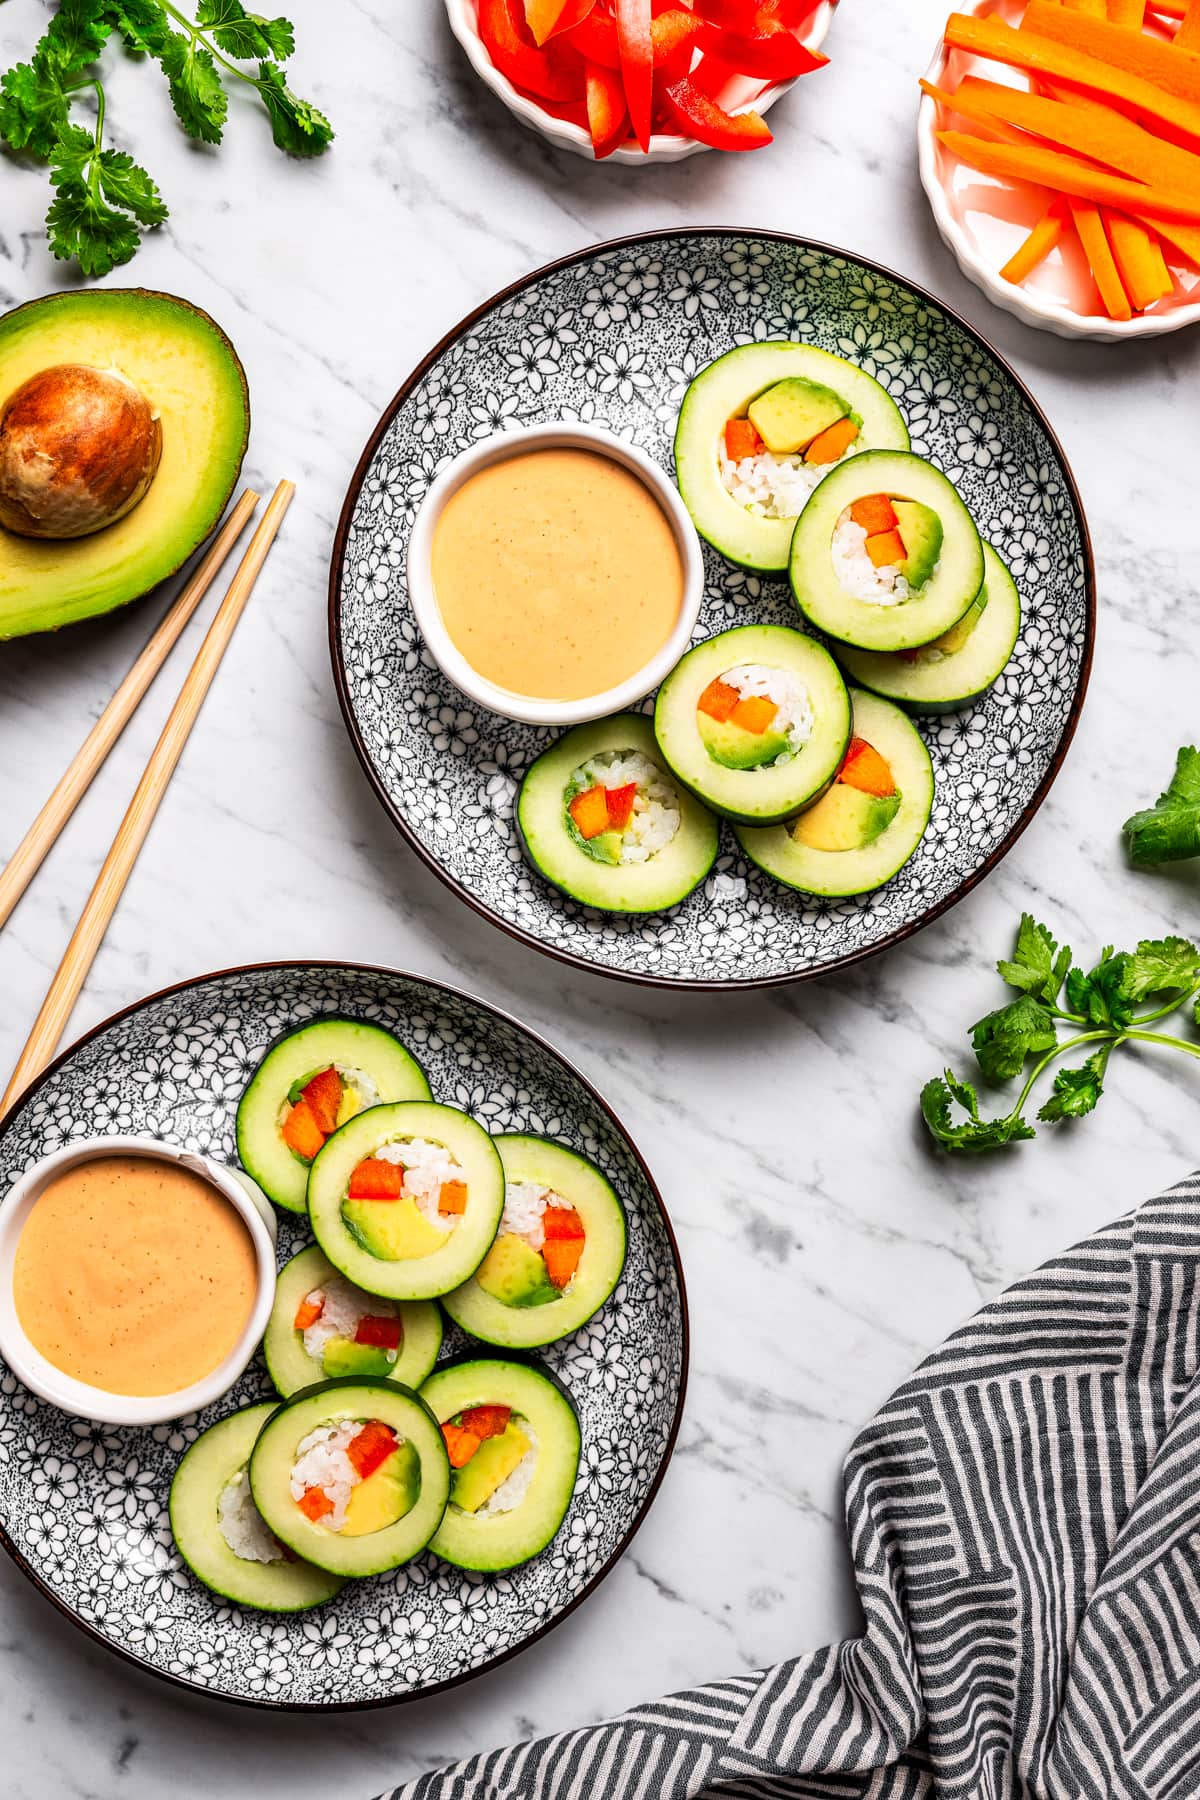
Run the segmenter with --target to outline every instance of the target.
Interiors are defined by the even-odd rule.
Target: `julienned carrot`
[[[1150,82],[1170,94],[1200,105],[1200,58],[1181,49],[1178,36],[1173,43],[1139,31],[1134,33],[1110,23],[1106,17],[1095,18],[1069,12],[1052,0],[1032,0],[1023,17],[1020,30],[1065,44],[1127,73]]]
[[[1200,223],[1200,192],[1189,192],[1173,187],[1145,184],[1107,173],[1068,155],[1039,147],[986,142],[964,133],[945,131],[937,133],[940,141],[970,167],[1002,179],[1030,182],[1077,198],[1115,207],[1140,217],[1178,219],[1188,223]]]
[[[1174,48],[1187,50],[1193,52],[1200,52],[1200,0],[1190,0],[1174,40]]]
[[[1122,214],[1104,208],[1103,221],[1122,284],[1135,311],[1142,312],[1171,292],[1173,285],[1158,237],[1144,225]]]
[[[1121,27],[1140,31],[1143,25],[1145,6],[1145,0],[1107,0],[1107,16],[1110,23]]]
[[[1133,121],[1094,98],[1066,93],[1061,100],[968,76],[948,103],[965,117],[999,118],[1055,145],[1103,164],[1117,173],[1154,184],[1200,188],[1200,157],[1158,138]]]
[[[984,128],[998,141],[1019,145],[1028,141],[1023,132],[1003,119],[999,106],[974,96],[968,84],[973,78],[965,78],[953,93],[923,79],[919,82],[923,92],[948,111],[953,112]],[[1003,89],[1006,94],[1017,90]]]
[[[1063,202],[1056,198],[1037,222],[1022,244],[1000,271],[1002,277],[1014,284],[1021,284],[1050,254],[1060,241],[1066,224],[1067,209]]]
[[[1159,125],[1171,128],[1178,136],[1200,149],[1200,107],[1160,88],[1149,81],[1119,69],[1072,47],[1024,29],[1017,30],[997,20],[954,14],[948,20],[945,37],[946,45],[1102,94],[1115,106],[1132,110]]]
[[[1131,305],[1121,280],[1098,206],[1086,201],[1072,200],[1070,204],[1074,224],[1093,274],[1105,309],[1114,320],[1129,320],[1132,315]]]
[[[1183,262],[1193,269],[1200,270],[1200,228],[1180,222],[1157,218],[1153,223],[1153,227],[1168,247],[1168,262]],[[1149,223],[1143,219],[1141,223]]]
[[[1063,4],[1070,10],[1094,17],[1102,18],[1106,17],[1106,11],[1105,0],[1062,0]]]

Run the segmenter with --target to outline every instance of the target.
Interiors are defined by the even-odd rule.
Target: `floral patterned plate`
[[[649,1171],[604,1101],[552,1048],[512,1019],[449,987],[386,970],[344,965],[281,964],[233,970],[170,988],[114,1016],[58,1058],[0,1130],[0,1197],[37,1158],[73,1139],[141,1131],[233,1162],[236,1102],[263,1050],[282,1030],[330,1011],[370,1018],[396,1031],[422,1062],[437,1098],[468,1110],[489,1129],[541,1133],[581,1149],[600,1164],[622,1197],[629,1224],[628,1266],[614,1296],[589,1325],[541,1354],[571,1390],[582,1420],[583,1458],[571,1510],[548,1551],[506,1576],[467,1575],[427,1554],[388,1576],[348,1584],[329,1605],[292,1618],[243,1610],[211,1594],[188,1573],[175,1551],[167,1517],[168,1487],[180,1454],[216,1417],[273,1393],[259,1357],[221,1404],[169,1426],[127,1431],[70,1418],[34,1396],[0,1363],[0,1539],[23,1571],[81,1630],[149,1672],[214,1697],[291,1710],[378,1706],[450,1687],[516,1654],[571,1612],[615,1564],[650,1506],[671,1453],[683,1405],[688,1349],[686,1298],[673,1234]],[[280,1262],[309,1238],[300,1220],[280,1215]],[[460,1352],[470,1341],[449,1326],[445,1352]]]
[[[441,343],[409,378],[378,424],[349,489],[334,549],[330,598],[331,649],[339,696],[355,749],[378,796],[414,850],[464,901],[515,936],[567,962],[623,979],[694,989],[764,985],[819,975],[890,946],[941,914],[990,872],[1036,811],[1057,773],[1081,710],[1092,655],[1095,597],[1091,551],[1078,493],[1054,434],[1017,376],[962,319],[901,277],[835,250],[783,235],[683,230],[618,241],[551,264],[484,305]],[[403,574],[408,534],[421,499],[443,464],[475,438],[553,418],[604,423],[670,468],[676,412],[690,379],[712,358],[735,345],[770,339],[805,340],[854,360],[881,381],[904,411],[915,450],[935,461],[961,489],[982,531],[1011,565],[1022,595],[1023,627],[1013,659],[991,692],[968,711],[920,721],[933,757],[937,789],[931,825],[915,858],[882,890],[858,899],[820,901],[787,890],[747,863],[727,829],[711,876],[685,903],[662,914],[622,918],[585,909],[553,889],[524,862],[512,813],[518,780],[551,735],[470,706],[433,664],[412,621]],[[706,548],[707,584],[698,637],[749,622],[799,623],[785,584],[739,570]]]

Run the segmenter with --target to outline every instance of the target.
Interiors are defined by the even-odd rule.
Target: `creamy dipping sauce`
[[[652,492],[635,473],[600,453],[567,448],[522,452],[476,472],[448,501],[435,527],[431,557],[433,582],[442,619],[455,646],[480,676],[523,696],[569,701],[595,696],[635,675],[667,642],[678,620],[683,598],[683,563],[668,516]]]
[[[248,1228],[234,1207],[203,1178],[172,1162],[151,1157],[113,1156],[80,1163],[61,1172],[39,1195],[23,1227],[14,1258],[13,1297],[19,1322],[33,1345],[61,1372],[119,1396],[154,1396],[180,1390],[212,1373],[236,1345],[253,1311],[258,1280],[255,1247]]]

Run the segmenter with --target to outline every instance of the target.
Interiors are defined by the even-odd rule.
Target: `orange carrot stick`
[[[1158,237],[1145,226],[1119,213],[1104,208],[1102,215],[1105,229],[1122,284],[1134,310],[1141,312],[1171,292],[1173,285]]]
[[[1036,267],[1040,265],[1059,243],[1066,224],[1067,208],[1056,198],[1037,222],[1022,244],[1000,271],[1003,278],[1016,285],[1023,283]]]
[[[1107,0],[1107,19],[1115,26],[1140,31],[1143,25],[1145,0]]]
[[[1091,268],[1105,309],[1112,319],[1127,320],[1132,317],[1132,310],[1118,271],[1098,207],[1088,202],[1072,200],[1071,210],[1076,230]]]
[[[1183,263],[1191,268],[1200,270],[1200,228],[1179,222],[1155,219],[1153,227],[1168,247],[1168,263]],[[1147,224],[1147,220],[1141,218],[1140,223]]]
[[[1032,0],[1023,17],[1020,30],[1064,44],[1193,103],[1200,103],[1200,58],[1189,53],[1180,54],[1180,36],[1172,44],[1148,34],[1129,31],[1109,23],[1106,17],[1094,18],[1070,12],[1048,0]]]
[[[1174,40],[1173,48],[1186,50],[1193,53],[1200,52],[1200,0],[1191,0],[1183,15],[1182,22]]]
[[[1097,18],[1106,18],[1106,11],[1105,0],[1062,0],[1062,3],[1067,9]],[[1052,0],[1057,4],[1059,0]]]
[[[1090,96],[1075,95],[1066,89],[1064,99],[1052,98],[967,76],[949,103],[966,117],[998,117],[1057,146],[1103,164],[1118,173],[1147,182],[1200,188],[1200,156],[1163,141],[1131,120]]]
[[[1028,182],[1081,199],[1111,206],[1139,217],[1178,219],[1190,224],[1200,223],[1200,192],[1190,192],[1174,186],[1150,185],[1110,174],[1076,158],[1033,145],[1026,146],[991,143],[957,131],[938,132],[939,140],[968,166],[998,178]]]

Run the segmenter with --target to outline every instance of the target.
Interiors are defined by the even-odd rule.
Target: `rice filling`
[[[373,1151],[374,1160],[400,1165],[404,1168],[403,1194],[412,1199],[426,1221],[447,1235],[455,1229],[463,1215],[439,1211],[442,1188],[448,1184],[467,1185],[466,1172],[444,1145],[418,1138],[391,1141]]]
[[[334,1276],[321,1286],[316,1287],[305,1296],[306,1304],[319,1306],[319,1315],[302,1332],[304,1348],[308,1355],[320,1361],[327,1344],[334,1338],[354,1339],[363,1318],[395,1318],[399,1315],[388,1300],[370,1295],[341,1276]],[[388,1362],[395,1364],[398,1350],[388,1348],[385,1352]]]
[[[895,563],[875,566],[866,548],[868,535],[866,529],[854,521],[847,508],[839,518],[832,534],[831,553],[834,575],[840,587],[851,596],[865,603],[882,606],[898,605],[923,592],[929,582],[914,590]],[[941,562],[934,565],[930,580],[936,575]]]
[[[751,513],[768,519],[794,519],[802,512],[813,492],[829,472],[864,447],[856,441],[834,462],[806,463],[803,454],[779,455],[765,449],[753,455],[735,461],[728,456],[722,444],[719,450],[719,465],[722,484],[733,499]]]
[[[230,1551],[241,1560],[267,1565],[284,1560],[284,1550],[266,1524],[253,1501],[247,1468],[243,1467],[228,1483],[218,1499],[217,1512],[220,1533]]]
[[[622,832],[606,832],[603,836],[619,840],[618,864],[624,866],[644,864],[673,841],[681,825],[679,796],[657,765],[639,751],[615,750],[598,753],[572,773],[564,796],[568,829],[583,849],[601,861],[612,859],[591,847],[591,841],[580,833],[569,809],[572,801],[596,788],[615,792],[635,785],[631,815]]]

